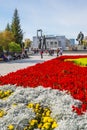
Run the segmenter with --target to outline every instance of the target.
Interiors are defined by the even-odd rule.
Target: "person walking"
[[[41,58],[43,58],[43,52],[42,48],[40,52]]]
[[[61,49],[60,47],[59,55],[62,55],[63,53],[62,47]]]
[[[57,50],[57,56],[59,56],[60,49],[58,47]]]

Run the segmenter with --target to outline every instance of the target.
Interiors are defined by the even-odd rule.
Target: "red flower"
[[[73,111],[74,109],[79,115],[86,111],[87,107],[87,67],[81,67],[77,65],[70,61],[64,62],[64,59],[73,58],[79,58],[86,57],[87,59],[87,56],[63,56],[56,58],[52,60],[47,61],[43,63],[37,64],[35,66],[27,67],[26,69],[22,69],[15,72],[10,73],[4,76],[1,76],[0,79],[0,85],[9,84],[16,84],[17,86],[30,87],[36,87],[40,85],[44,86],[45,88],[50,87],[54,89],[58,89],[64,91],[62,90],[67,90],[74,98],[79,100],[83,103],[81,108],[75,107],[73,107]]]

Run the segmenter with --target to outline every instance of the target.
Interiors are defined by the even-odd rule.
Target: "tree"
[[[5,29],[5,31],[11,31],[11,27],[8,22],[7,25]]]
[[[3,48],[0,44],[0,53],[3,52]]]
[[[9,52],[21,52],[22,50],[19,44],[15,43],[16,42],[13,42],[9,43]]]
[[[15,42],[16,43],[20,44],[21,46],[23,38],[23,33],[20,25],[20,21],[18,13],[18,11],[19,10],[15,9],[12,22],[11,29],[12,33],[14,34]]]
[[[2,31],[4,32],[0,32],[0,46],[2,46],[3,50],[9,51],[8,50],[8,46],[10,42],[14,41],[14,36],[12,32],[8,31]]]
[[[24,44],[24,48],[29,48],[31,45],[31,40],[29,39],[25,39]]]

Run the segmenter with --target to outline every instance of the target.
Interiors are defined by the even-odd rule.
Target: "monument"
[[[42,29],[38,29],[40,30],[37,30],[37,38],[39,41],[39,43],[38,48],[44,50],[42,49],[46,49],[46,39],[45,34],[43,37],[42,33]]]

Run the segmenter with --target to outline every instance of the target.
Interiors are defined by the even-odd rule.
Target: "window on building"
[[[55,48],[57,48],[57,42],[55,42],[54,45]]]
[[[50,47],[53,48],[53,42],[50,42]]]
[[[58,46],[61,47],[61,41],[58,41]]]

